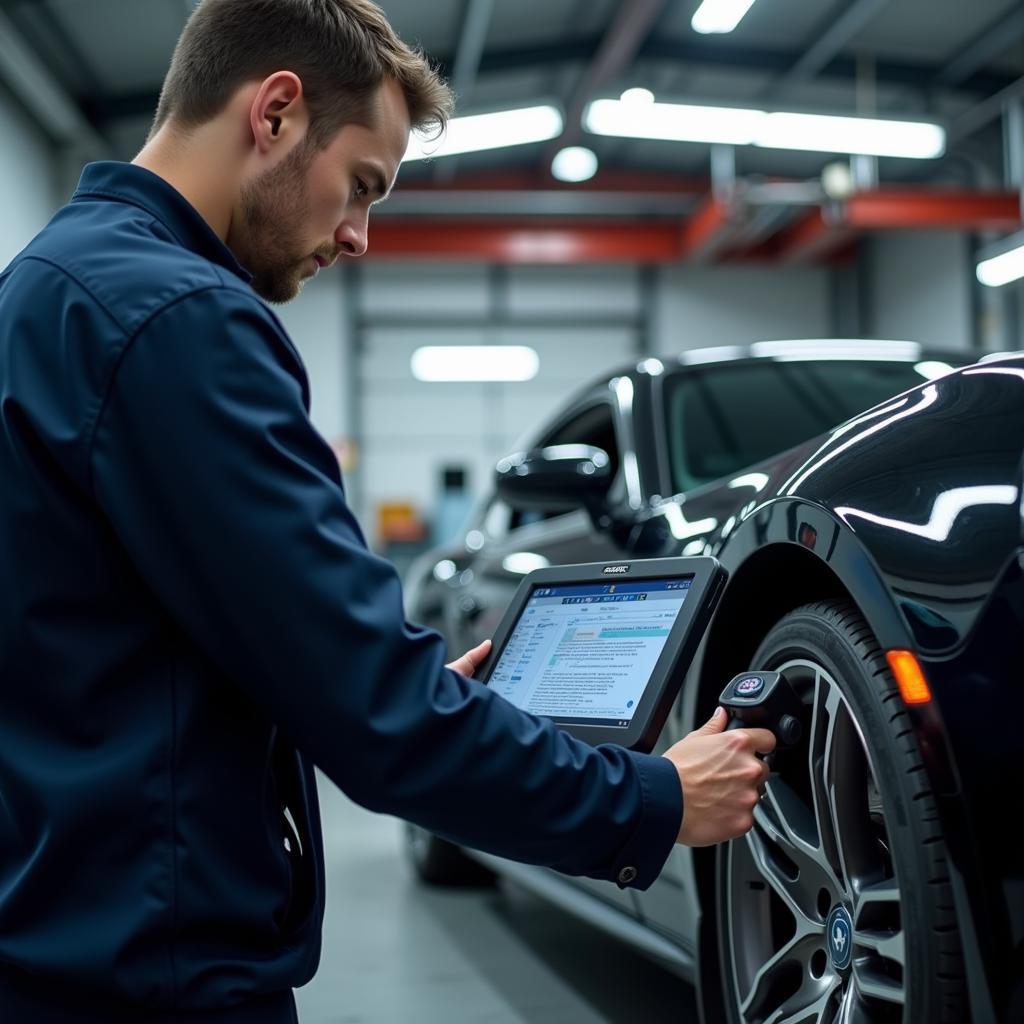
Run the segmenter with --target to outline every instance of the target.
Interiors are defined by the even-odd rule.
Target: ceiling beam
[[[107,149],[106,143],[96,135],[90,123],[41,61],[22,39],[14,25],[5,14],[0,13],[0,77],[52,139],[62,145],[86,145],[101,152]]]
[[[855,194],[846,202],[843,222],[853,227],[868,230],[884,230],[955,229],[975,231],[991,231],[1013,230],[1021,226],[1020,195],[1015,192],[979,192],[960,190],[922,190],[888,189]]]
[[[654,37],[647,42],[638,55],[639,59],[677,61],[694,68],[702,68],[787,74],[803,56],[801,51],[768,49],[742,46],[724,41],[677,39]],[[928,62],[912,62],[881,59],[874,62],[878,86],[928,86],[942,67]],[[960,90],[985,94],[996,92],[1013,81],[1015,76],[989,70],[976,72],[956,85]],[[838,54],[817,71],[818,77],[845,81],[851,84],[857,81],[858,63],[856,56]]]
[[[1008,105],[1024,97],[1024,77],[1021,77],[958,117],[951,123],[948,133],[948,144],[955,143],[1002,116]]]
[[[575,145],[583,135],[582,118],[587,105],[603,87],[618,79],[634,62],[665,6],[667,0],[625,0],[619,4],[615,17],[608,28],[597,51],[583,75],[566,106],[566,118],[562,135],[546,148],[544,163],[548,165],[556,153],[564,147]]]
[[[802,56],[799,51],[744,47],[721,41],[675,39],[656,36],[646,39],[636,56],[637,60],[684,65],[693,70],[707,69],[785,75]],[[588,36],[535,46],[509,48],[485,52],[480,59],[478,76],[577,63],[593,63],[603,40],[603,36]],[[151,117],[159,100],[159,86],[155,83],[152,89],[134,93],[80,98],[80,103],[89,115],[99,123],[138,117]],[[941,65],[880,60],[875,63],[877,87],[893,86],[927,88],[942,70]],[[956,84],[958,90],[986,95],[999,92],[1014,82],[1014,76],[990,70],[979,70]],[[840,54],[817,72],[820,78],[856,83],[857,60]],[[435,58],[443,73],[450,79],[455,61]]]
[[[806,264],[826,259],[848,245],[857,236],[858,231],[842,223],[836,223],[819,208],[811,211],[768,243],[766,254],[770,251],[772,260],[783,265]]]
[[[554,222],[543,220],[532,223],[500,221],[433,220],[411,219],[378,222],[373,227],[366,259],[398,259],[473,260],[503,264],[539,264],[544,265],[622,263],[662,264],[678,262],[682,256],[678,223],[620,222],[601,220]]]
[[[1011,11],[996,19],[963,46],[958,48],[956,57],[937,73],[934,80],[935,85],[951,87],[957,86],[1005,52],[1024,35],[1024,6],[1015,6]]]
[[[711,263],[730,245],[735,233],[736,222],[730,206],[710,195],[685,224],[682,230],[682,255],[684,259],[697,263]]]
[[[841,0],[838,6],[840,11],[837,18],[835,10],[830,11],[826,21],[820,23],[804,53],[769,91],[782,91],[813,79],[824,69],[829,66],[856,37],[869,22],[891,0]]]
[[[457,99],[471,91],[475,82],[486,43],[495,0],[467,0],[450,83]],[[441,182],[451,181],[455,174],[457,163],[455,157],[447,160],[438,161],[435,170],[435,179]]]

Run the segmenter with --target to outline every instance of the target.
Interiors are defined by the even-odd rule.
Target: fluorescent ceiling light
[[[1017,280],[1024,278],[1024,235],[1019,235],[1007,241],[1021,243],[1007,251],[978,263],[976,270],[976,275],[979,282],[990,287],[999,287]]]
[[[753,144],[759,147],[923,159],[934,159],[943,155],[945,148],[945,131],[940,126],[928,123],[778,112],[767,114]]]
[[[552,164],[552,173],[555,178],[564,182],[576,183],[590,180],[596,174],[598,167],[598,158],[592,150],[584,147],[568,147],[561,150],[554,158]]]
[[[760,147],[924,159],[941,157],[945,149],[945,130],[941,127],[930,123],[778,112],[739,108],[657,103],[642,105],[612,100],[597,100],[588,107],[584,116],[584,127],[592,133],[607,136],[716,144],[751,145]]]
[[[588,107],[584,119],[584,128],[595,134],[607,136],[739,145],[750,144],[764,116],[764,111],[658,103],[644,105],[612,100],[596,100]]]
[[[705,0],[692,17],[691,24],[693,29],[701,34],[718,33],[727,33],[734,30],[753,4],[755,0]]]
[[[523,346],[427,346],[414,351],[411,362],[412,373],[419,380],[429,382],[518,382],[532,380],[539,370],[539,357],[534,349]]]
[[[557,137],[563,132],[564,120],[559,110],[551,105],[527,108],[455,118],[450,121],[443,136],[435,140],[425,140],[416,133],[412,134],[405,158],[406,162],[509,147],[547,141]]]

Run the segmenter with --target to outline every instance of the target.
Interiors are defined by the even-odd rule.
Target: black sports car
[[[677,848],[657,883],[643,894],[461,851],[411,828],[409,851],[424,878],[453,881],[481,865],[514,878],[620,935],[693,979],[706,1022],[1000,1022],[1024,1019],[1024,854],[1012,828],[1024,804],[1018,784],[1024,713],[1020,675],[1024,613],[1024,521],[1020,494],[1024,445],[1024,355],[1011,355],[957,368],[957,357],[924,354],[912,344],[774,342],[743,349],[693,351],[674,361],[646,360],[582,391],[518,453],[499,464],[495,491],[458,543],[417,563],[408,580],[409,616],[440,629],[458,654],[492,633],[522,574],[542,565],[679,554],[713,553],[731,573],[727,590],[662,736],[662,750],[707,718],[727,680],[748,668],[784,670],[804,704],[804,739],[779,755],[750,834],[716,849]]]

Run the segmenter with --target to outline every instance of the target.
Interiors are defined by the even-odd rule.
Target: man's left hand
[[[492,642],[488,639],[455,661],[449,663],[446,667],[467,677],[472,678],[476,670],[490,652]]]

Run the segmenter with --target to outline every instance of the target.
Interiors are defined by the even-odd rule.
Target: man
[[[265,301],[286,302],[317,270],[366,250],[368,208],[391,190],[412,128],[443,126],[451,96],[422,58],[400,42],[370,0],[204,0],[174,52],[152,135],[133,165],[91,164],[73,199],[0,277],[0,844],[0,1020],[37,1024],[122,1021],[275,1024],[295,1020],[292,993],[316,972],[325,891],[313,763],[363,806],[407,818],[457,842],[571,872],[647,887],[676,841],[710,845],[747,831],[774,738],[762,730],[724,732],[724,713],[659,757],[586,746],[469,680],[486,644],[446,668],[441,638],[403,621],[399,581],[390,565],[369,553],[345,502],[335,459],[308,419],[308,385],[299,357]]]

